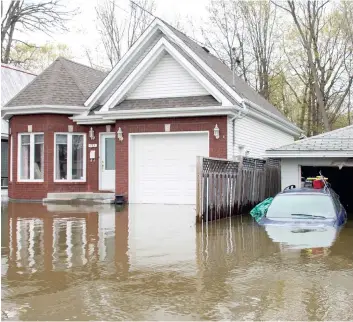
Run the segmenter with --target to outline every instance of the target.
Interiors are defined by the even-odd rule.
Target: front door
[[[100,139],[100,156],[99,160],[100,164],[100,190],[115,191],[115,137],[114,133],[101,134]]]

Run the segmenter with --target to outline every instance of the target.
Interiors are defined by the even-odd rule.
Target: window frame
[[[86,140],[87,134],[83,132],[55,132],[54,135],[54,148],[53,171],[53,181],[58,183],[77,182],[85,183],[86,181],[86,152],[87,154]],[[72,179],[72,136],[74,135],[79,135],[83,136],[83,179]],[[67,179],[56,179],[56,154],[57,135],[67,135]]]
[[[43,135],[43,153],[45,153],[45,137],[44,132],[25,132],[21,133],[18,133],[18,137],[17,158],[17,181],[20,182],[44,182],[45,163],[44,161],[43,168],[43,179],[34,179],[34,165],[35,143],[35,135]],[[29,179],[21,179],[21,155],[22,157],[21,149],[22,145],[21,144],[21,140],[22,136],[29,136],[30,138],[30,167],[29,171],[30,171]],[[11,180],[12,178],[12,168],[11,166],[10,172]],[[11,152],[12,148],[11,146],[10,150]],[[12,158],[12,156],[9,157]]]

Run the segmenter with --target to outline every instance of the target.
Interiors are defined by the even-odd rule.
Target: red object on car
[[[316,189],[320,189],[324,188],[324,182],[321,180],[314,180],[313,183],[313,188]]]

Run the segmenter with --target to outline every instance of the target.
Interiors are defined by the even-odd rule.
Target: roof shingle
[[[61,57],[59,57],[46,69],[39,75],[12,99],[5,106],[18,106],[41,105],[62,105],[79,106],[83,105],[87,98],[102,81],[106,77],[107,73],[80,64]]]
[[[353,125],[322,134],[308,138],[296,141],[296,142],[281,147],[268,150],[269,152],[272,151],[289,151],[293,152],[298,151],[353,151]]]

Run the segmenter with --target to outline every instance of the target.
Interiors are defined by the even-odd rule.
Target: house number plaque
[[[97,144],[88,144],[88,147],[91,148],[96,148],[97,146]]]

